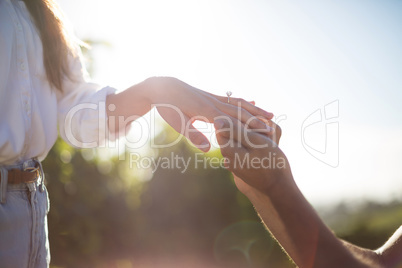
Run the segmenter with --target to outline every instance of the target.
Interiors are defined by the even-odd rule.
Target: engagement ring
[[[232,94],[232,92],[231,91],[227,91],[226,94],[228,98],[228,101],[226,102],[230,103],[230,97]]]

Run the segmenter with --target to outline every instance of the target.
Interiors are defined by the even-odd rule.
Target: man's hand
[[[232,173],[234,178],[234,181],[236,185],[239,190],[240,191],[247,196],[251,196],[253,194],[259,193],[259,190],[251,186],[243,180],[240,178],[234,173]],[[277,146],[279,146],[279,142],[282,135],[282,131],[279,125],[278,125],[271,120],[266,120],[262,119],[263,123],[264,122],[273,129],[273,131],[268,133],[267,134],[267,135],[271,140],[275,142]]]
[[[215,125],[217,138],[223,156],[227,158],[227,168],[235,174],[236,185],[250,200],[266,226],[294,261],[298,267],[305,268],[328,268],[351,267],[355,268],[376,266],[369,266],[340,241],[322,221],[314,210],[301,193],[293,179],[288,160],[278,146],[281,132],[272,122],[271,125],[280,133],[270,130],[263,133],[250,129],[237,120],[227,118],[227,120],[216,120]]]
[[[272,128],[261,132],[252,129],[235,119],[226,118],[228,119],[219,119],[215,121],[216,135],[221,148],[222,155],[226,158],[226,167],[233,172],[238,189],[247,196],[257,190],[263,192],[267,191],[277,180],[291,177],[289,164],[283,152],[279,149],[278,145],[281,135],[281,131],[280,127],[270,120],[262,120]]]

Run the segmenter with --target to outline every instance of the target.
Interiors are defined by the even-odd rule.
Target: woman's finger
[[[189,107],[185,112],[190,116],[199,116],[199,111],[203,111],[202,114],[208,120],[205,122],[212,122],[219,116],[226,114],[238,119],[247,127],[255,129],[261,132],[269,132],[273,128],[267,128],[267,126],[260,118],[268,119],[272,118],[273,115],[247,102],[242,99],[232,98],[230,100],[237,105],[229,104],[223,101],[226,97],[217,96],[199,89],[193,88],[199,95],[196,102],[187,103]]]
[[[236,98],[230,97],[230,98],[222,96],[215,95],[207,92],[204,92],[208,95],[214,98],[220,102],[222,104],[227,104],[240,107],[246,110],[251,114],[254,116],[261,116],[267,119],[272,119],[274,115],[270,112],[268,112],[260,108],[241,98]]]

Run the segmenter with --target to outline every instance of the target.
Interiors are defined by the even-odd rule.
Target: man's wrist
[[[260,194],[260,195],[264,195],[272,199],[277,198],[282,198],[284,193],[288,192],[293,188],[294,182],[291,172],[284,172],[279,175],[272,178],[267,182],[265,186],[260,189],[257,189]]]

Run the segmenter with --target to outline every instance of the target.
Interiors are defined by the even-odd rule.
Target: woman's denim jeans
[[[0,267],[5,268],[44,268],[49,267],[50,257],[47,224],[47,214],[49,210],[49,202],[46,188],[42,182],[42,178],[39,178],[37,182],[31,183],[25,183],[13,185],[11,184],[6,185],[7,189],[3,193],[2,197],[4,202],[0,204]]]

